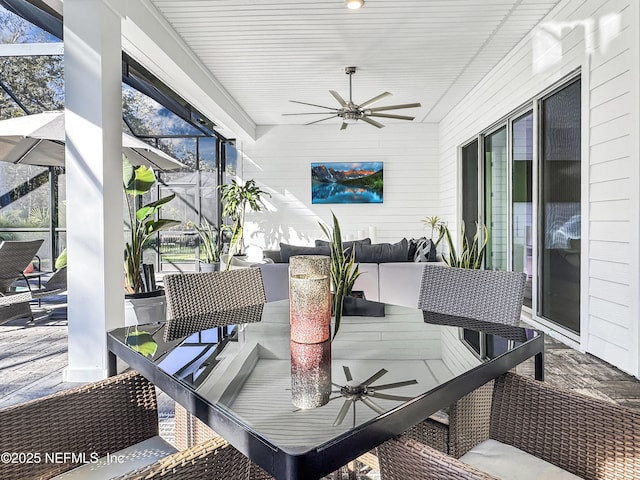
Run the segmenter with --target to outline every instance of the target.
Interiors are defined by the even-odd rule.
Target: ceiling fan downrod
[[[356,71],[356,67],[354,66],[347,67],[345,67],[345,73],[350,76],[349,77],[349,104],[353,106],[352,93],[352,76]]]

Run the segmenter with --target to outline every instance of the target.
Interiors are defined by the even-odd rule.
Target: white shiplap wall
[[[420,220],[426,216],[438,214],[439,197],[438,146],[438,129],[436,124],[391,124],[380,130],[365,124],[351,126],[345,131],[339,131],[339,123],[321,125],[259,127],[260,138],[254,143],[241,144],[243,156],[243,178],[254,178],[261,187],[273,195],[267,200],[270,211],[247,215],[247,242],[256,250],[263,247],[277,247],[279,242],[303,245],[312,243],[315,238],[324,238],[317,221],[330,222],[332,209],[340,221],[344,236],[368,236],[370,227],[375,227],[378,242],[397,242],[403,237],[409,238],[428,234]],[[325,161],[384,161],[384,202],[380,204],[344,204],[322,205],[311,203],[311,184],[310,163]]]
[[[638,183],[639,125],[639,6],[636,0],[566,0],[557,6],[530,36],[509,53],[440,124],[441,212],[455,222],[458,206],[457,175],[457,152],[460,145],[545,90],[577,68],[582,68],[583,102],[583,254],[581,295],[582,301],[581,348],[636,376],[640,376],[639,291],[638,273],[639,257],[638,241],[639,221]],[[535,36],[548,40],[541,49],[534,49]]]

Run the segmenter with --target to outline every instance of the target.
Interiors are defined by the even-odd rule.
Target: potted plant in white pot
[[[222,226],[230,231],[230,239],[226,269],[228,270],[231,265],[231,258],[235,255],[244,255],[244,223],[247,206],[256,212],[261,211],[265,206],[262,199],[262,195],[272,196],[270,194],[262,190],[256,185],[255,180],[249,179],[242,185],[234,180],[229,184],[220,185],[221,199],[223,207],[222,216],[228,218],[231,224]]]
[[[125,279],[124,283],[125,291],[125,325],[154,322],[164,319],[165,309],[164,290],[156,287],[153,280],[145,281],[143,275],[143,252],[147,241],[159,231],[180,224],[177,220],[163,219],[155,219],[156,215],[164,205],[174,198],[175,194],[164,197],[158,200],[136,208],[138,198],[150,191],[156,181],[155,173],[145,165],[133,166],[123,155],[123,185],[126,196],[130,225],[130,237],[125,246],[124,263]]]
[[[222,248],[223,243],[221,237],[221,232],[217,227],[213,226],[205,219],[198,225],[193,225],[199,237],[199,267],[201,272],[206,272],[219,271]]]

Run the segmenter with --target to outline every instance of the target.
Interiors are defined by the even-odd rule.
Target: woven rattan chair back
[[[22,276],[23,271],[27,268],[34,258],[42,244],[44,240],[40,239],[31,241],[3,241],[0,245],[0,294],[9,291],[13,283]]]
[[[422,310],[510,325],[519,325],[526,279],[526,273],[466,269],[436,266],[425,266],[423,273],[418,305]]]
[[[201,330],[231,324],[238,318],[237,312],[246,313],[243,323],[260,320],[261,309],[266,300],[260,269],[254,268],[242,269],[218,272],[195,273],[168,275],[164,277],[164,285],[167,303],[167,324],[165,330],[165,340],[172,340]]]

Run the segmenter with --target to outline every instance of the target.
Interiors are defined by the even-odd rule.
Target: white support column
[[[64,0],[65,94],[67,208],[69,363],[63,376],[66,381],[88,382],[107,377],[106,331],[124,324],[123,263],[123,228],[121,139],[122,123],[121,82],[121,16],[104,0]]]

